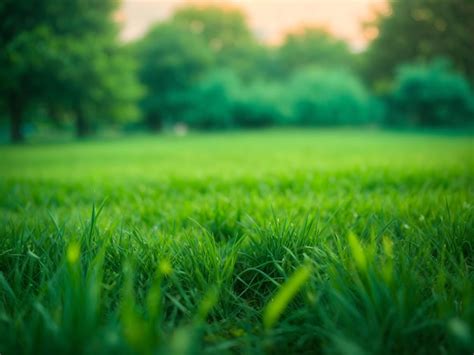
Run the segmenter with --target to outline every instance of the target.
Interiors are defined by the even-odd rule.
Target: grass
[[[474,149],[472,136],[338,130],[319,131],[279,131],[201,135],[141,137],[103,141],[0,147],[0,354],[79,353],[169,353],[175,354],[214,353],[433,354],[472,353],[474,347],[473,197]]]

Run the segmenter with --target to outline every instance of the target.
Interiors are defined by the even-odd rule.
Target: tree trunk
[[[24,136],[22,131],[23,111],[23,106],[19,94],[12,94],[9,99],[8,106],[9,113],[10,119],[10,138],[13,143],[19,143],[24,141]]]
[[[76,120],[76,135],[79,139],[80,138],[86,137],[89,133],[89,127],[83,112],[82,108],[78,106],[75,110]]]

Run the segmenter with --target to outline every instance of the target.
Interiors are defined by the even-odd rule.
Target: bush
[[[264,127],[280,123],[286,120],[282,103],[282,87],[278,84],[263,82],[257,82],[246,85],[242,84],[233,71],[215,71],[203,79],[194,89],[191,100],[192,104],[190,109],[185,118],[185,123],[192,127],[202,129],[218,129],[236,127]]]
[[[205,77],[194,89],[192,93],[191,103],[191,107],[185,118],[185,123],[192,127],[203,129],[210,129],[229,128],[234,125],[233,118],[233,114],[236,97],[240,88],[240,84],[238,79],[233,72],[227,71],[216,71]]]
[[[235,123],[242,127],[262,127],[274,125],[285,121],[282,86],[280,84],[264,82],[257,82],[242,90],[236,101],[234,109]]]
[[[358,124],[370,122],[369,107],[369,97],[366,91],[358,79],[349,73],[341,71],[332,71],[313,69],[307,69],[297,72],[289,84],[291,108],[291,120],[297,124],[310,125],[327,125]]]
[[[193,128],[204,129],[226,129],[236,127],[247,127],[252,128],[276,125],[325,125],[358,124],[374,121],[375,110],[370,103],[374,103],[358,80],[353,76],[345,72],[333,71],[308,70],[300,72],[288,82],[277,82],[259,81],[243,84],[233,71],[226,70],[212,71],[196,84],[189,92],[188,97],[189,105],[179,120]]]
[[[395,87],[390,100],[392,108],[392,112],[388,119],[393,123],[426,126],[450,126],[463,125],[474,122],[474,96],[467,80],[462,76],[450,70],[449,62],[438,59],[427,65],[412,65],[404,66],[399,70],[396,80]]]

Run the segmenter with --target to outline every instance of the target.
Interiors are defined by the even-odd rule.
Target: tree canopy
[[[5,0],[0,3],[0,119],[8,116],[11,140],[20,141],[28,127],[42,127],[43,122],[66,129],[73,127],[80,138],[102,127],[141,119],[136,127],[144,126],[153,131],[178,123],[204,129],[299,124],[321,125],[391,123],[424,125],[443,124],[472,124],[469,96],[474,82],[474,67],[470,52],[474,45],[474,2],[467,0],[398,0],[389,3],[389,11],[381,13],[369,26],[378,34],[365,52],[355,53],[345,41],[316,25],[310,25],[288,32],[279,46],[263,43],[251,29],[243,12],[237,7],[212,4],[181,6],[167,19],[156,24],[141,38],[126,44],[119,41],[119,25],[114,16],[119,0]],[[449,69],[435,65],[438,57],[444,57],[453,64]],[[453,113],[451,118],[446,114],[447,106]]]
[[[258,42],[248,25],[246,17],[240,9],[232,7],[225,7],[214,5],[188,5],[177,10],[171,20],[175,25],[182,26],[188,31],[195,34],[203,39],[209,49],[213,53],[216,68],[231,68],[240,76],[248,78],[258,75],[262,67],[262,62],[265,58],[266,52],[266,48]]]
[[[390,120],[397,124],[405,124],[421,126],[459,126],[474,122],[474,94],[467,80],[451,69],[448,61],[437,60],[425,65],[409,65],[401,67],[396,77],[395,86],[391,99],[392,109]]]
[[[115,0],[74,0],[66,1],[44,0],[4,0],[0,5],[0,85],[0,90],[10,117],[12,140],[18,141],[23,139],[22,128],[25,112],[33,106],[52,106],[71,112],[75,115],[78,134],[83,136],[88,130],[85,111],[93,115],[95,119],[107,116],[111,120],[118,107],[120,112],[133,112],[133,102],[140,93],[130,66],[116,41],[117,26],[111,15],[119,3]]]
[[[318,66],[328,68],[343,68],[347,70],[352,66],[353,60],[353,56],[347,43],[334,37],[326,29],[315,27],[304,27],[296,31],[290,32],[286,37],[283,43],[278,50],[278,62],[281,72],[288,75],[305,66]]]
[[[135,52],[139,62],[139,77],[146,90],[146,94],[141,103],[148,126],[152,129],[160,129],[164,122],[173,120],[173,117],[185,111],[190,101],[191,89],[210,67],[214,59],[204,40],[198,36],[173,23],[166,23],[155,26],[136,46]]]
[[[370,45],[365,58],[365,76],[370,82],[385,81],[393,78],[399,65],[421,60],[426,62],[440,56],[450,59],[454,64],[456,69],[474,81],[474,62],[472,58],[472,50],[474,46],[474,1],[468,0],[399,0],[390,2],[389,11],[379,15],[377,19],[372,25],[379,34]]]

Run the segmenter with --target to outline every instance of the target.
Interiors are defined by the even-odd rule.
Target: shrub
[[[394,90],[391,97],[392,112],[389,118],[392,123],[429,126],[451,126],[467,124],[474,122],[474,96],[468,82],[463,76],[452,71],[449,62],[439,59],[425,65],[409,65],[401,67],[397,76]]]
[[[208,129],[229,128],[234,124],[233,119],[234,102],[240,87],[239,81],[233,72],[227,71],[216,71],[205,77],[194,89],[192,93],[191,103],[191,107],[185,118],[185,122],[192,127],[203,129]]]
[[[284,108],[282,99],[283,95],[281,84],[264,82],[257,82],[242,90],[236,101],[234,111],[235,122],[240,126],[245,127],[261,127],[273,125],[285,122]]]
[[[369,107],[369,97],[366,91],[358,79],[349,73],[342,71],[328,71],[316,69],[305,69],[295,74],[289,85],[290,93],[291,111],[292,119],[296,124],[311,125],[327,125],[358,124],[370,122]]]

